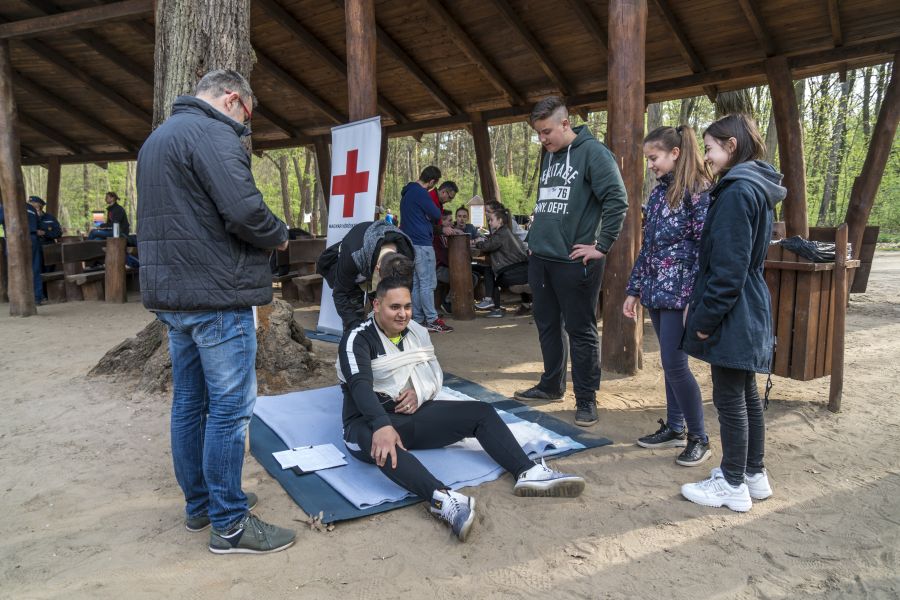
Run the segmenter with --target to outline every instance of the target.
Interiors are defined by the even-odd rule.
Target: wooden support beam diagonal
[[[677,49],[690,68],[695,74],[706,70],[702,61],[687,38],[682,26],[667,0],[652,0],[652,4],[654,5],[675,38]]]
[[[256,47],[255,51],[257,58],[257,67],[263,70],[276,79],[282,84],[292,89],[300,95],[309,103],[336,123],[344,123],[348,121],[348,117],[338,109],[332,106],[299,81],[282,67]]]
[[[559,90],[562,95],[567,96],[571,93],[571,87],[562,73],[536,37],[530,30],[515,10],[510,4],[508,0],[488,0],[497,10],[524,42],[536,59],[541,68]]]
[[[296,39],[302,43],[343,78],[347,78],[347,70],[346,63],[337,56],[290,13],[275,0],[255,0],[272,17],[274,21],[291,33]],[[382,95],[378,94],[378,108],[396,122],[401,123],[408,122],[409,119]]]
[[[843,46],[843,36],[839,10],[839,0],[827,0],[827,4],[831,31],[834,46],[837,47]]]
[[[154,8],[154,0],[124,0],[100,6],[79,9],[51,15],[9,22],[0,25],[0,39],[20,39],[34,37],[51,33],[57,33],[82,29],[94,28],[107,22],[125,20],[152,15]]]
[[[124,135],[104,124],[97,118],[86,114],[77,109],[72,103],[59,97],[18,72],[14,72],[13,79],[16,86],[24,90],[31,96],[66,114],[86,126],[98,132],[113,141],[126,150],[136,151],[138,145]]]
[[[568,3],[574,12],[578,22],[586,29],[589,34],[602,49],[604,53],[608,53],[608,37],[605,29],[598,21],[596,17],[585,3],[584,0],[568,0]]]
[[[290,137],[302,137],[306,134],[282,117],[273,109],[260,101],[255,109],[254,114],[264,118]]]
[[[754,34],[762,47],[765,56],[769,57],[774,56],[777,52],[776,47],[766,28],[756,0],[738,0],[741,8]]]
[[[73,140],[44,124],[19,111],[18,117],[19,121],[22,126],[32,130],[66,148],[75,154],[84,154],[88,152],[86,148],[78,144]]]
[[[485,76],[492,85],[505,95],[511,104],[520,104],[524,101],[521,96],[477,46],[471,38],[460,26],[439,0],[420,0],[433,16],[446,27],[449,37]]]

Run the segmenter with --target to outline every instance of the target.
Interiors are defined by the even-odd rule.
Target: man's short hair
[[[399,279],[409,280],[411,287],[414,269],[414,263],[409,257],[399,252],[390,252],[383,255],[379,263],[380,275],[382,279],[400,278]]]
[[[451,216],[453,216],[453,214],[450,210],[446,209],[442,209],[442,217]]]
[[[422,171],[418,180],[424,183],[426,182],[439,180],[441,178],[442,174],[439,168],[432,165],[427,167]]]
[[[456,214],[457,214],[461,211],[466,213],[468,216],[469,212],[468,208],[464,206],[461,206],[456,209]]]
[[[554,115],[559,111],[562,111],[562,117],[565,118],[569,115],[564,100],[558,96],[551,96],[541,100],[535,104],[530,117],[530,122],[532,125],[537,121],[546,119]]]
[[[376,290],[376,298],[380,300],[383,299],[387,292],[394,289],[404,288],[411,292],[412,284],[411,278],[395,277],[387,277],[381,279],[378,284]]]
[[[228,69],[218,69],[209,72],[204,75],[196,85],[194,93],[195,96],[202,94],[216,98],[230,92],[237,92],[244,100],[252,102],[254,108],[257,102],[249,83],[241,74],[234,70]]]
[[[455,194],[459,193],[459,189],[457,185],[454,181],[447,180],[440,184],[439,189],[440,190],[448,189]]]

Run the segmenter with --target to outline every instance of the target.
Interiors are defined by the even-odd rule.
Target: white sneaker
[[[445,491],[435,490],[429,508],[431,513],[450,525],[453,532],[461,542],[465,542],[475,519],[474,507],[475,503],[474,499],[450,490]]]
[[[696,483],[684,484],[681,489],[681,494],[690,501],[704,506],[715,507],[720,507],[724,506],[734,511],[741,512],[747,512],[753,507],[747,484],[743,483],[735,488],[729,484],[720,470],[716,474],[714,469],[710,478]]]
[[[515,496],[540,497],[576,497],[581,494],[585,486],[585,481],[582,477],[558,472],[547,467],[542,457],[540,464],[536,464],[526,471],[519,475],[514,487]]]
[[[481,302],[476,303],[475,308],[478,310],[489,310],[495,307],[493,300],[489,297],[485,297]]]
[[[773,496],[773,491],[769,482],[767,472],[764,468],[763,472],[753,475],[749,475],[745,474],[744,479],[749,491],[750,497],[755,500],[763,500]],[[711,477],[715,477],[717,473],[722,474],[721,467],[716,467],[710,473]]]

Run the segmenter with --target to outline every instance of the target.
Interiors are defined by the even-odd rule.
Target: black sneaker
[[[676,463],[680,465],[689,467],[693,466],[697,466],[709,459],[712,453],[711,452],[708,441],[704,442],[700,437],[688,436],[686,448],[680,453],[676,459]]]
[[[294,531],[269,524],[261,520],[250,512],[229,531],[225,532],[218,532],[213,528],[210,535],[209,550],[217,554],[241,553],[260,554],[277,552],[286,549],[294,543],[296,535]]]
[[[596,400],[580,400],[576,398],[575,424],[582,427],[588,427],[597,423],[599,419],[598,417]]]
[[[552,394],[542,390],[538,386],[534,386],[525,390],[517,390],[514,394],[514,398],[521,401],[540,401],[561,402],[563,397],[563,393],[556,394]]]
[[[685,447],[687,444],[687,435],[685,431],[678,432],[672,429],[661,419],[657,420],[661,426],[655,433],[642,437],[637,440],[638,445],[645,448],[658,448]]]
[[[499,307],[495,307],[495,308],[489,311],[485,316],[488,318],[503,318],[506,312],[503,308]]]
[[[202,515],[192,518],[187,518],[185,521],[185,528],[190,532],[199,532],[208,528],[211,523],[208,515]],[[250,491],[245,493],[247,500],[248,510],[253,510],[258,502],[258,496]]]

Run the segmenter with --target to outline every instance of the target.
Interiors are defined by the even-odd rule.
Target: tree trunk
[[[305,225],[306,216],[312,212],[309,179],[311,160],[311,153],[308,149],[304,148],[302,150],[305,156],[304,161],[304,167],[301,173],[298,157],[292,153],[292,159],[300,193],[301,201],[301,216],[299,220],[299,226],[302,227]]]
[[[314,171],[316,174],[312,199],[312,205],[310,227],[310,232],[314,235],[319,235],[320,208],[319,203],[319,199],[321,192],[320,178],[317,161],[317,157],[313,157],[316,162]]]
[[[720,92],[716,95],[715,107],[715,115],[716,119],[723,117],[729,114],[744,114],[753,117],[753,103],[752,98],[748,89]]]
[[[531,130],[527,123],[522,123],[523,139],[522,152],[523,162],[521,174],[521,184],[524,191],[528,180],[530,157]],[[526,200],[530,196],[526,195]]]
[[[652,103],[647,106],[647,123],[646,130],[647,134],[662,126],[663,115],[662,114],[663,105],[660,103]],[[650,192],[657,183],[657,179],[655,175],[644,166],[644,183],[643,181],[641,204],[648,197]]]
[[[867,66],[864,70],[863,81],[862,119],[862,126],[865,140],[867,143],[871,135],[871,115],[870,111],[871,95],[871,86],[872,68]]]
[[[169,115],[176,96],[192,93],[196,83],[208,71],[223,68],[236,70],[249,80],[255,58],[250,41],[250,0],[156,0],[156,23],[154,103],[153,127],[159,126]]]
[[[682,125],[691,125],[691,119],[695,110],[697,99],[695,98],[685,98],[681,100],[678,123]]]
[[[86,236],[90,232],[92,225],[92,218],[90,204],[90,189],[89,170],[87,164],[83,164],[82,176],[83,182],[82,190],[83,192],[83,215],[86,219],[86,226],[84,232]]]
[[[288,159],[287,155],[283,154],[278,157],[277,165],[279,173],[283,209],[285,220],[289,228],[294,227],[293,213],[292,209],[289,182]]]
[[[513,147],[513,124],[509,124],[504,127],[507,129],[506,144],[506,150],[505,161],[504,176],[508,177],[512,175],[513,171],[512,167]]]
[[[129,222],[133,231],[137,231],[137,219],[136,206],[137,202],[136,191],[136,164],[133,160],[126,163],[126,173],[125,188],[126,202]]]
[[[825,175],[823,194],[817,221],[817,226],[821,227],[826,224],[827,217],[836,198],[843,155],[843,150],[845,146],[846,130],[845,126],[848,106],[848,100],[853,88],[855,79],[855,71],[850,71],[847,78],[841,85],[841,93],[833,130],[831,143]]]
[[[768,123],[765,135],[766,156],[766,160],[774,165],[777,157],[777,130],[776,128],[775,111],[770,109],[769,114]]]

